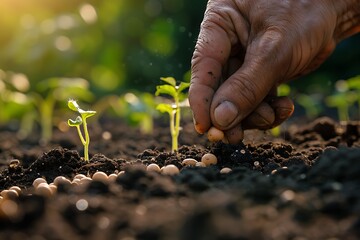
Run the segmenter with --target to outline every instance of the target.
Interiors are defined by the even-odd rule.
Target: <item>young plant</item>
[[[69,99],[71,100],[68,100],[68,108],[79,113],[80,115],[75,120],[69,119],[67,124],[71,127],[76,127],[81,141],[84,147],[84,159],[85,161],[89,161],[89,156],[88,149],[90,141],[90,138],[88,132],[86,119],[96,114],[96,111],[92,111],[90,110],[86,111],[80,108],[80,107],[75,100]],[[83,134],[80,127],[82,125],[83,125],[83,129],[84,135]]]
[[[325,103],[326,103],[328,107],[333,107],[337,108],[339,120],[342,122],[346,122],[350,119],[349,112],[350,107],[356,102],[358,97],[356,92],[349,91],[349,87],[347,82],[343,80],[339,80],[336,84],[336,91],[333,95],[329,96],[325,99]]]
[[[165,103],[161,103],[157,105],[157,110],[163,113],[168,113],[170,118],[170,131],[172,138],[172,151],[174,152],[178,150],[178,138],[180,129],[181,109],[180,111],[181,103],[187,98],[187,94],[182,92],[190,86],[190,83],[182,82],[178,85],[176,85],[176,80],[170,76],[165,78],[159,78],[167,84],[156,86],[157,89],[155,95],[158,96],[161,94],[165,94],[170,96],[173,98],[173,102],[171,104]]]

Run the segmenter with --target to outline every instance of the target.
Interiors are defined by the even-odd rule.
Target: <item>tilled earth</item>
[[[360,239],[360,126],[358,122],[340,124],[328,118],[321,118],[306,125],[292,125],[277,139],[259,131],[250,131],[243,144],[231,145],[220,143],[210,144],[205,137],[195,134],[191,123],[185,123],[179,141],[181,145],[177,153],[169,152],[170,140],[168,128],[156,127],[152,135],[145,135],[119,122],[107,121],[91,129],[92,137],[90,148],[91,160],[87,163],[81,159],[82,152],[74,132],[56,132],[52,141],[44,146],[38,145],[36,139],[19,140],[14,132],[5,129],[0,132],[0,191],[15,185],[23,189],[18,197],[10,197],[0,200],[0,239],[120,239],[127,240],[138,239],[165,240],[289,239]],[[48,197],[35,193],[31,183],[40,176],[50,183],[58,176],[65,176],[71,180],[76,174],[81,173],[91,177],[97,170],[109,174],[123,172],[113,182],[91,181],[87,184],[59,184],[55,195]],[[206,152],[217,155],[218,164],[210,167],[198,167],[182,166],[184,158],[193,158],[199,161]],[[176,165],[180,170],[179,174],[171,176],[145,170],[150,163],[157,163],[160,167],[170,164]],[[219,173],[224,166],[233,169],[228,173]]]

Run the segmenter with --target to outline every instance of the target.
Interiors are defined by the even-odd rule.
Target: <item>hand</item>
[[[196,130],[200,133],[205,133],[212,125],[224,131],[225,136],[230,143],[236,143],[242,140],[244,129],[252,128],[267,129],[278,125],[288,118],[293,112],[293,103],[289,98],[276,96],[276,88],[280,84],[310,72],[317,68],[333,51],[336,45],[340,40],[360,31],[360,2],[356,0],[349,0],[339,1],[333,0],[311,1],[287,0],[289,1],[269,0],[209,0],[192,60],[192,74],[189,95],[190,105],[193,111]]]

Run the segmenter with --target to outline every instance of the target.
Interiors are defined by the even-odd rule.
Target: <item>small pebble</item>
[[[99,172],[95,172],[92,177],[92,179],[96,181],[107,182],[108,180],[108,175],[105,173],[101,171],[97,171]]]
[[[152,163],[148,165],[146,169],[148,171],[160,172],[161,170],[158,164]]]
[[[174,166],[176,165],[171,164],[164,166],[162,169],[162,173],[166,175],[174,175],[179,174],[179,171],[178,167]]]
[[[187,158],[182,161],[182,165],[191,166],[195,166],[198,161],[192,158]]]
[[[225,167],[221,169],[220,172],[222,174],[226,174],[231,172],[233,170],[231,168]]]
[[[218,164],[217,163],[217,158],[214,154],[208,153],[207,153],[203,155],[201,161],[202,162],[207,166],[214,165]]]

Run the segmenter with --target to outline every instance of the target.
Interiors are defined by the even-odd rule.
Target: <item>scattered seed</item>
[[[221,169],[220,172],[222,174],[226,174],[231,172],[233,170],[231,168],[225,167]]]
[[[8,189],[10,190],[15,190],[19,195],[21,192],[21,188],[17,186],[13,186]]]
[[[195,166],[198,161],[192,158],[187,158],[182,161],[182,165],[191,166]]]
[[[118,176],[124,174],[126,172],[124,171],[120,171],[118,174]]]
[[[47,183],[47,181],[43,178],[38,178],[34,180],[32,185],[36,188],[40,183],[45,183],[43,182]]]
[[[17,191],[13,190],[4,190],[2,191],[1,191],[0,195],[5,199],[13,199],[18,197],[19,195]]]
[[[111,182],[115,182],[118,176],[117,174],[113,173],[108,176],[108,180]]]
[[[179,174],[179,171],[178,167],[174,166],[176,165],[171,164],[164,166],[162,169],[162,173],[166,175],[174,175]]]
[[[148,171],[160,172],[161,170],[158,164],[152,163],[148,165],[146,169]]]
[[[255,167],[258,167],[260,165],[259,161],[255,161],[254,164]]]
[[[81,179],[80,179],[76,178],[78,179],[73,179],[71,182],[72,185],[79,185],[81,181]]]
[[[195,166],[198,167],[206,167],[205,163],[201,162],[197,162]]]
[[[83,174],[79,174],[75,175],[74,179],[81,179],[87,177]]]
[[[92,177],[92,179],[96,181],[107,182],[108,180],[108,175],[105,173],[101,171],[98,171],[94,173]]]
[[[48,184],[46,183],[43,183],[39,184],[35,191],[36,194],[46,197],[48,197],[52,196],[52,191]]]
[[[81,178],[79,183],[80,185],[85,184],[87,184],[93,180],[89,177],[84,177],[86,178]]]
[[[214,127],[211,127],[208,131],[207,136],[209,141],[213,142],[220,141],[224,139],[224,133],[223,131],[218,129]]]
[[[18,205],[17,203],[11,200],[5,199],[2,200],[0,207],[0,212],[4,213],[8,218],[13,218],[17,216],[18,214],[18,209],[19,211]]]
[[[201,161],[202,162],[207,166],[213,165],[217,164],[217,158],[214,154],[208,153],[207,153],[203,155]]]
[[[71,181],[63,176],[59,176],[55,178],[53,182],[57,187],[59,184],[71,184]]]
[[[49,186],[50,189],[53,195],[57,192],[57,187],[54,183],[50,183]]]

